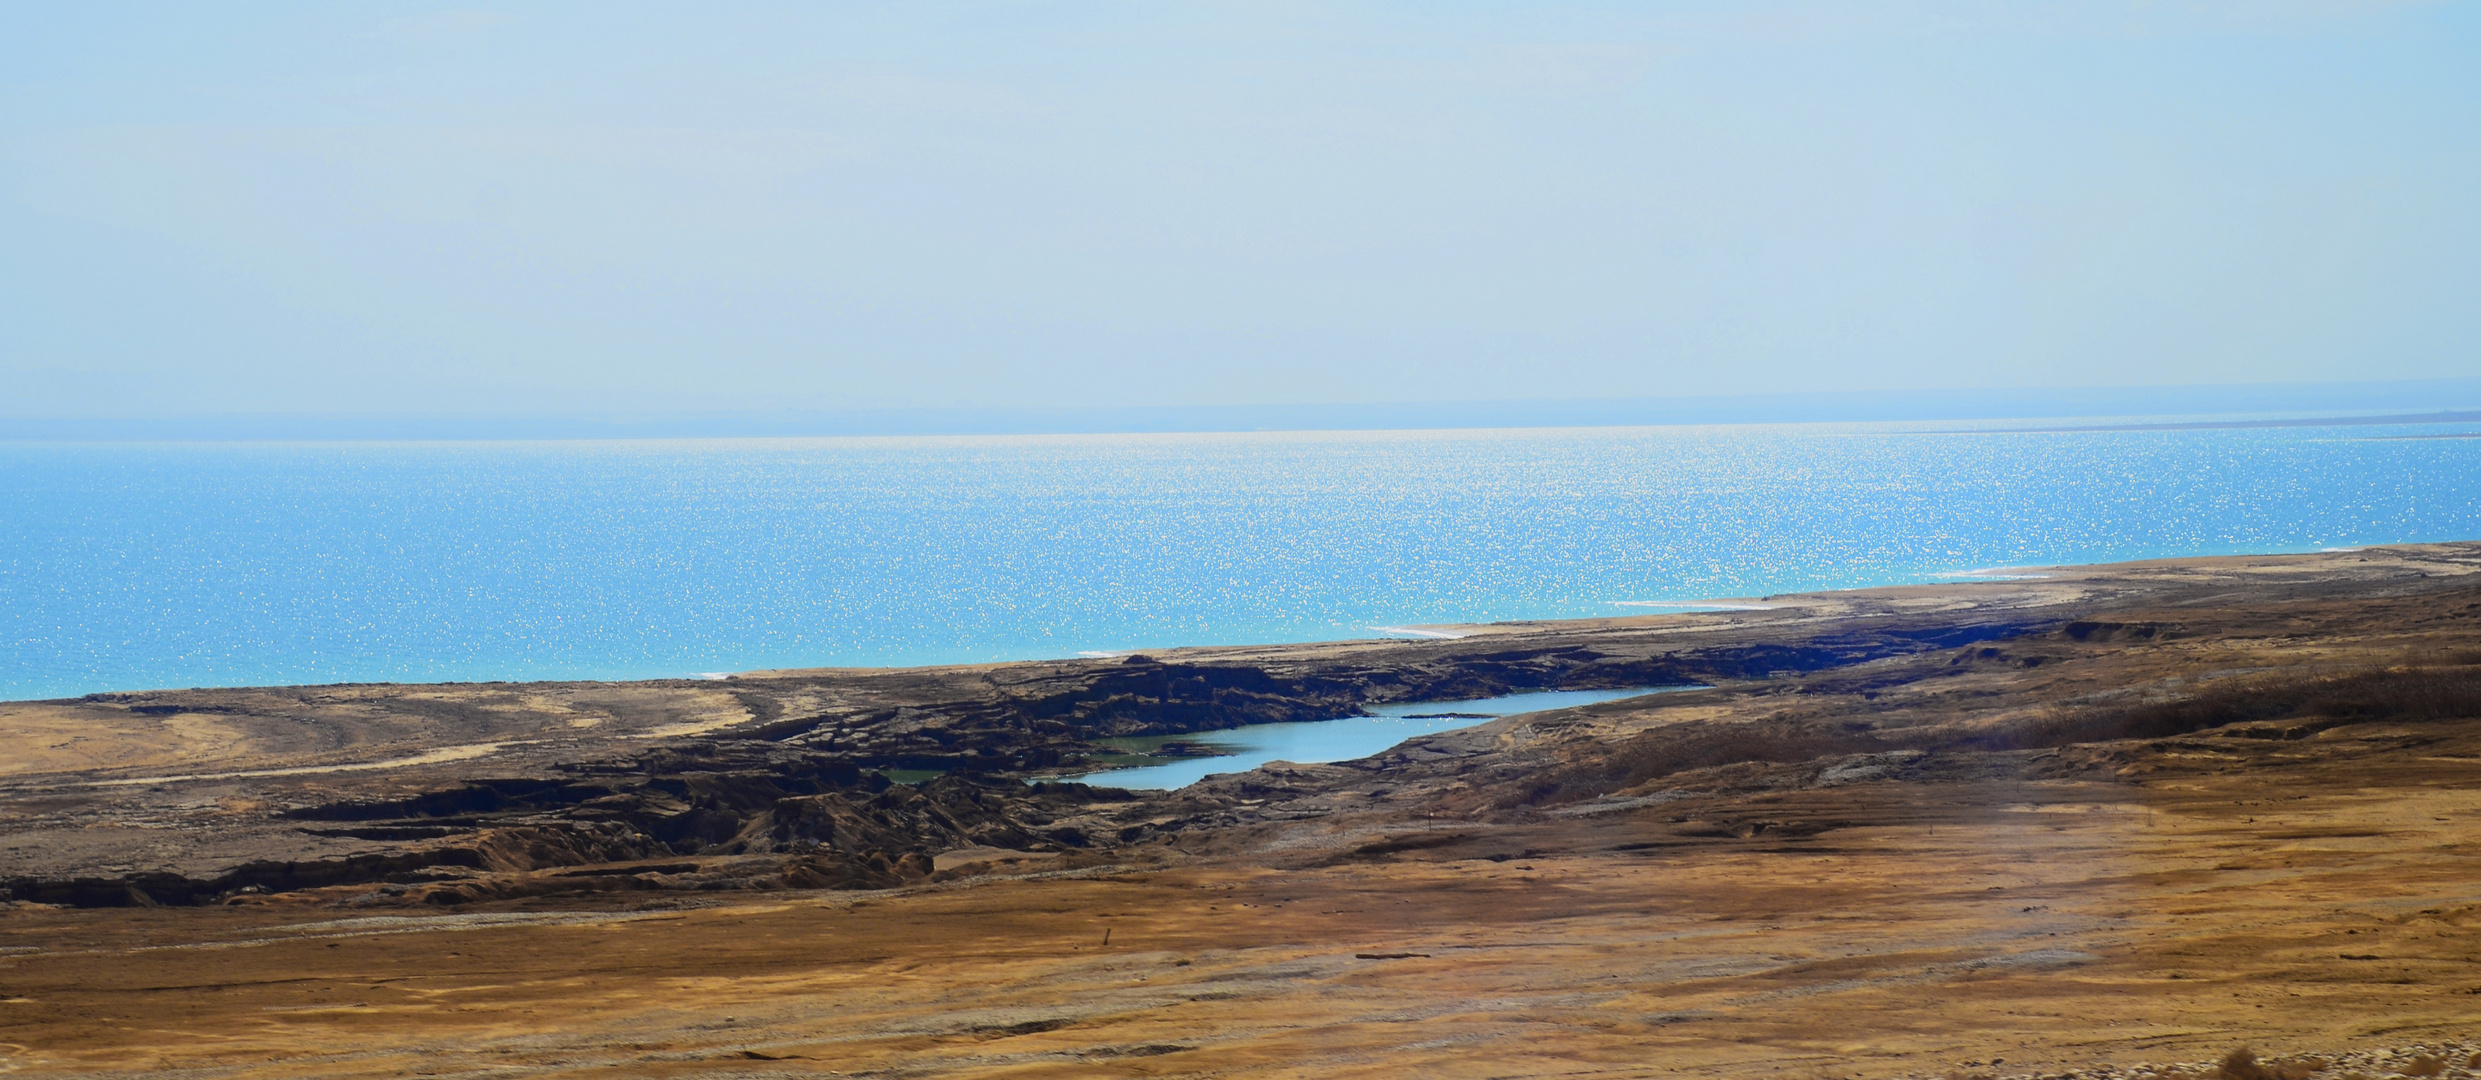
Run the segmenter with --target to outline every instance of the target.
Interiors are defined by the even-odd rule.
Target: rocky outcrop
[[[734,738],[777,743],[848,757],[865,767],[1018,774],[1072,764],[1093,749],[1091,740],[1116,736],[1186,734],[1265,723],[1317,720],[1359,714],[1365,706],[1397,702],[1472,699],[1530,690],[1608,689],[1770,678],[2020,636],[2048,629],[2047,621],[1976,618],[1903,622],[1776,641],[1681,647],[1656,639],[1621,637],[1589,645],[1561,643],[1511,647],[1446,643],[1381,651],[1359,659],[1306,662],[1165,662],[1139,655],[1115,662],[1026,665],[992,670],[979,684],[940,686],[954,696],[927,695],[873,709],[792,715],[735,732]],[[771,713],[793,713],[783,702],[802,695],[802,677],[753,677],[735,691],[745,700],[768,700]]]
[[[1058,857],[1156,844],[1196,852],[1265,825],[1340,815],[1413,813],[1518,819],[1657,795],[1711,772],[1721,786],[1847,782],[1906,753],[1940,764],[2228,726],[2236,742],[2313,743],[2338,722],[2465,715],[2480,698],[2412,668],[2467,667],[2481,586],[2481,545],[2063,570],[2037,580],[1822,594],[1704,615],[1491,626],[1462,639],[1182,650],[1155,656],[898,670],[758,672],[714,681],[307,687],[158,691],[14,705],[27,732],[93,732],[94,745],[27,740],[33,764],[0,779],[0,814],[20,841],[0,877],[10,897],[83,905],[205,902],[360,885],[442,902],[560,890],[779,888],[812,881],[877,886],[918,876],[941,853],[967,848]],[[1376,704],[1491,696],[1513,691],[1697,684],[1713,688],[1428,736],[1363,761],[1259,770],[1156,796],[1027,781],[1076,769],[1112,735],[1174,736],[1253,723],[1338,717]],[[2248,649],[2324,635],[2311,681],[2238,681],[2195,666],[2208,637]],[[2043,768],[2103,766],[2057,754]]]

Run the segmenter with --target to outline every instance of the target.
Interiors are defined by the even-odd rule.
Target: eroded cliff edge
[[[1901,777],[2135,775],[2195,739],[2210,753],[2277,754],[2357,723],[2429,723],[2481,715],[2481,544],[2050,569],[2028,578],[1768,598],[1752,609],[1604,620],[1463,627],[1459,639],[1171,650],[1128,658],[908,670],[755,672],[724,681],[340,686],[144,692],[0,706],[0,734],[14,750],[0,777],[0,877],[13,900],[80,906],[297,903],[460,905],[603,893],[631,902],[745,889],[878,888],[987,871],[1254,852],[1276,866],[1457,846],[1495,851],[1531,823],[1679,802],[1678,836],[1816,835],[1835,823],[1787,819],[1734,797]],[[1050,781],[1118,735],[1179,733],[1345,714],[1367,705],[1556,689],[1691,685],[1710,688],[1519,717],[1422,739],[1358,763],[1257,769],[1170,793],[1131,793]]]

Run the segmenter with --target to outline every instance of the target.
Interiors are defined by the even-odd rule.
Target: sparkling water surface
[[[1394,432],[431,444],[0,444],[0,699],[157,687],[383,681],[670,677],[769,667],[914,664],[1049,657],[1177,645],[1363,638],[1418,624],[1632,613],[1638,604],[1924,581],[1975,568],[2481,538],[2481,439],[2399,438],[2464,428],[2352,427],[2119,432],[1931,434],[1842,425]]]
[[[1363,715],[1312,721],[1249,725],[1234,729],[1180,735],[1100,739],[1099,744],[1128,753],[1147,754],[1172,741],[1213,748],[1217,756],[1093,772],[1066,778],[1101,786],[1135,790],[1166,790],[1184,787],[1210,775],[1243,772],[1276,760],[1308,764],[1351,760],[1379,753],[1415,736],[1476,725],[1496,718],[1642,696],[1686,687],[1524,692],[1488,698],[1369,706]]]

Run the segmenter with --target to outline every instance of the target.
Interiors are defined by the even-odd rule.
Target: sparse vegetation
[[[2230,1052],[2221,1061],[2214,1075],[2222,1080],[2271,1080],[2270,1075],[2258,1062],[2252,1048],[2244,1046]]]
[[[2300,1058],[2260,1061],[2250,1047],[2243,1046],[2230,1052],[2219,1062],[2211,1075],[2219,1080],[2303,1080],[2329,1067],[2330,1062],[2321,1058]]]

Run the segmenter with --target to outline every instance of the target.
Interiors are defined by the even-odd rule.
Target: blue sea
[[[773,667],[901,665],[1055,657],[1180,645],[1369,638],[1424,624],[1627,614],[1708,598],[1930,581],[1981,568],[2481,538],[2481,438],[2400,438],[2471,430],[2399,426],[2036,433],[1933,433],[1857,425],[524,443],[0,443],[0,699],[144,688],[333,682],[676,677]]]

